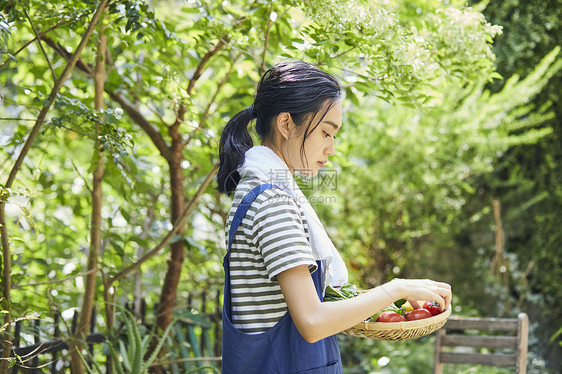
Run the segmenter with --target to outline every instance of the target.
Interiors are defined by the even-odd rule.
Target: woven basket
[[[353,336],[361,337],[379,340],[386,340],[399,341],[417,338],[427,335],[439,329],[446,323],[447,319],[451,313],[451,306],[449,305],[448,309],[438,315],[428,318],[419,320],[402,322],[363,322],[349,329],[342,331],[342,333]]]

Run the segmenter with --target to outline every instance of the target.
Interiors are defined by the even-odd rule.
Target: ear
[[[289,138],[296,125],[292,120],[290,113],[286,112],[282,112],[276,117],[275,122],[275,126],[280,135],[286,140]]]

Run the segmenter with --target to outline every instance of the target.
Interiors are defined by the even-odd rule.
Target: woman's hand
[[[410,302],[410,303],[415,310],[420,307],[418,300],[426,300],[438,302],[442,311],[448,308],[451,302],[452,294],[451,287],[448,283],[434,281],[429,279],[402,279],[398,278],[381,286],[389,295],[397,300],[403,298]]]

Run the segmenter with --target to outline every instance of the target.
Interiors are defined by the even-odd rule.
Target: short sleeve
[[[313,256],[311,247],[308,241],[299,209],[294,199],[287,194],[277,190],[269,190],[273,193],[258,206],[254,219],[253,238],[254,244],[261,252],[269,278],[273,280],[280,273],[291,268],[302,265],[307,265],[311,273],[315,271],[317,266]]]

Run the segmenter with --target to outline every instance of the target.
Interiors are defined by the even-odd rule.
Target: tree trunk
[[[173,319],[173,313],[177,298],[177,287],[179,282],[184,256],[184,249],[183,240],[178,240],[171,244],[171,248],[170,255],[168,259],[168,267],[159,300],[157,316],[157,327],[162,331],[166,329]],[[183,148],[181,137],[177,131],[178,119],[177,123],[169,129],[172,136],[172,147],[170,147],[171,154],[168,160],[170,173],[171,195],[171,222],[175,223],[182,216],[184,209],[184,180],[182,164],[183,156],[182,152]],[[162,366],[157,365],[150,368],[151,373],[156,374],[164,374],[165,372]],[[177,230],[176,235],[183,235],[185,228],[185,223]],[[152,349],[157,341],[153,338]]]
[[[3,287],[2,294],[2,310],[5,311],[3,322],[5,326],[4,332],[1,337],[2,341],[0,346],[3,350],[2,361],[0,364],[0,373],[7,373],[10,354],[12,343],[10,318],[11,319],[10,293],[11,285],[11,266],[9,244],[9,240],[7,232],[4,207],[6,202],[3,196],[0,195],[0,223],[3,265],[2,286]],[[2,262],[0,259],[0,265]]]
[[[101,212],[103,200],[102,186],[104,171],[104,155],[100,151],[101,145],[98,139],[100,132],[99,124],[95,123],[96,140],[94,146],[94,159],[98,159],[96,168],[93,173],[92,200],[92,210],[90,234],[90,249],[88,259],[88,274],[86,275],[84,296],[78,325],[74,337],[77,341],[77,343],[70,352],[72,357],[71,364],[73,374],[83,374],[85,371],[84,365],[80,357],[79,352],[83,350],[85,341],[88,334],[96,292],[96,288],[98,268],[98,257],[100,252],[101,240],[101,227],[102,223]],[[104,34],[103,13],[100,19],[99,36],[98,41],[96,61],[94,73],[95,101],[95,109],[100,110],[104,108],[104,98],[103,98],[106,75],[105,68],[107,38]]]
[[[158,328],[164,330],[169,324],[173,317],[173,312],[176,302],[177,287],[179,282],[184,255],[184,248],[183,239],[171,244],[171,251],[168,260],[168,266],[159,301],[157,323]],[[183,159],[182,150],[180,147],[172,147],[173,154],[169,161],[171,190],[171,222],[175,222],[181,215],[184,209],[184,178],[181,163]],[[175,235],[183,235],[185,229],[181,226]]]

